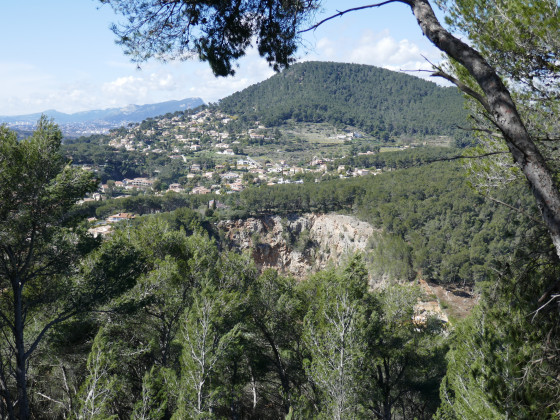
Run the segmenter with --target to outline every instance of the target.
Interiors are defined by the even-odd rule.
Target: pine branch
[[[366,9],[380,7],[392,3],[403,3],[411,6],[411,2],[404,0],[389,0],[378,3],[362,6],[349,9],[343,11],[339,11],[335,14],[324,19],[310,27],[306,29],[298,31],[298,34],[304,33],[306,32],[313,31],[323,24],[328,21],[344,15],[345,14],[352,12]]]

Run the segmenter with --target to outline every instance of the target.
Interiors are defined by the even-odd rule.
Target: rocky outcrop
[[[286,216],[266,216],[241,220],[219,222],[217,227],[222,232],[230,246],[242,250],[250,250],[259,269],[275,268],[285,273],[300,277],[324,268],[330,264],[337,265],[351,254],[365,250],[369,238],[375,231],[371,225],[352,216],[332,214],[321,215],[312,214]]]
[[[351,216],[332,214],[320,215],[314,214],[283,216],[267,216],[231,221],[220,221],[217,226],[225,243],[231,247],[243,251],[250,252],[259,269],[274,268],[284,273],[303,278],[330,265],[337,266],[344,263],[349,256],[356,252],[364,251],[371,237],[380,233],[369,224]],[[445,324],[449,322],[446,314],[438,303],[445,302],[452,312],[454,317],[462,317],[456,312],[456,307],[466,308],[465,313],[469,312],[476,300],[471,298],[459,303],[449,298],[450,293],[441,286],[430,284],[423,280],[419,280],[420,287],[425,292],[415,307],[413,321],[418,324],[425,324],[429,317],[435,317]],[[374,279],[370,277],[370,288],[383,288],[390,282],[384,277]]]

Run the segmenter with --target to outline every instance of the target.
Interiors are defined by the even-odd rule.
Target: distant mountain
[[[144,119],[161,115],[171,112],[182,111],[196,107],[204,104],[201,98],[189,98],[181,100],[176,100],[153,104],[141,105],[131,105],[121,108],[112,108],[101,110],[96,110],[86,111],[69,114],[64,113],[53,110],[47,110],[41,113],[13,116],[0,116],[0,122],[8,123],[25,122],[36,123],[39,117],[44,114],[52,118],[59,124],[74,123],[81,123],[102,121],[111,123],[132,122],[140,122]]]
[[[328,62],[306,62],[296,64],[264,81],[234,94],[221,100],[218,106],[226,113],[239,115],[249,119],[259,120],[268,126],[277,125],[288,119],[303,122],[330,122],[334,124],[350,125],[381,138],[398,135],[461,135],[455,126],[465,126],[467,113],[463,105],[463,99],[456,88],[447,88],[416,77],[371,66]]]
[[[204,104],[201,98],[188,98],[181,100],[176,100],[153,104],[141,105],[129,105],[125,107],[86,111],[69,114],[59,112],[55,110],[49,110],[39,113],[15,116],[0,116],[0,123],[5,123],[20,129],[26,126],[35,124],[42,114],[46,115],[54,119],[61,127],[66,134],[84,134],[102,131],[128,123],[135,123],[140,122],[144,119],[194,108]]]

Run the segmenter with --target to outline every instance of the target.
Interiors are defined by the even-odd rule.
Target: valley
[[[385,406],[385,418],[431,418],[442,404],[440,389],[466,359],[484,358],[484,363],[503,354],[479,343],[483,308],[491,323],[489,345],[508,346],[520,337],[536,350],[540,341],[526,337],[528,317],[514,302],[520,298],[514,279],[531,282],[531,263],[548,276],[555,273],[545,229],[534,221],[538,211],[523,181],[513,178],[505,189],[479,190],[471,184],[472,176],[482,176],[461,157],[478,152],[473,135],[457,130],[457,120],[464,117],[454,92],[367,66],[303,63],[215,104],[157,116],[101,134],[64,138],[55,124],[41,118],[38,131],[22,141],[4,127],[5,150],[16,150],[9,159],[27,158],[0,173],[6,179],[3,197],[21,197],[4,213],[19,223],[5,223],[2,237],[20,259],[34,252],[35,240],[17,241],[20,226],[41,226],[39,267],[29,280],[34,324],[53,331],[42,343],[32,373],[38,400],[33,403],[54,417],[89,411],[88,396],[102,391],[110,405],[92,405],[109,416],[140,418],[145,413],[169,413],[155,418],[180,418],[192,409],[193,396],[217,418],[290,418],[292,412],[305,419],[330,410],[328,393],[338,386],[331,376],[336,371],[344,383],[337,391],[351,399],[356,418],[371,418]],[[379,96],[361,97],[355,81],[384,78]],[[534,300],[539,288],[526,289],[526,299]],[[513,320],[510,331],[497,320]]]

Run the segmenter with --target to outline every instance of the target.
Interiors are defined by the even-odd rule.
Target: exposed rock
[[[230,245],[241,250],[250,250],[259,270],[271,267],[298,277],[303,277],[310,273],[324,268],[331,263],[337,265],[348,256],[365,249],[369,238],[375,231],[371,225],[352,216],[332,214],[323,215],[307,214],[283,217],[277,216],[268,216],[231,221],[220,221],[217,227],[223,232]]]

